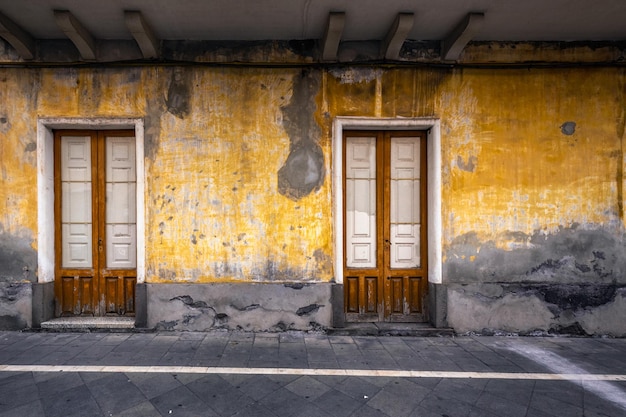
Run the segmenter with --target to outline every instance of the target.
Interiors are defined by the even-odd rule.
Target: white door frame
[[[334,264],[335,282],[342,284],[344,263],[343,243],[344,237],[343,212],[343,130],[422,130],[427,131],[427,140],[428,234],[428,282],[438,284],[442,283],[442,250],[441,245],[442,237],[441,202],[441,153],[440,120],[435,118],[381,118],[347,117],[339,116],[334,119],[332,137],[332,176],[334,231]]]
[[[59,129],[86,130],[111,130],[132,129],[135,133],[136,161],[136,182],[137,258],[137,283],[143,283],[145,279],[145,207],[144,203],[145,183],[144,160],[144,124],[142,119],[134,118],[39,118],[37,124],[37,167],[38,247],[38,270],[37,275],[39,283],[53,282],[55,278],[55,230],[54,207],[54,135],[53,130]]]

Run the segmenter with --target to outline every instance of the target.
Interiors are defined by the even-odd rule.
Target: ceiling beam
[[[155,36],[153,31],[143,17],[140,11],[125,11],[124,13],[126,26],[136,41],[142,52],[144,58],[157,58],[159,49],[159,39]]]
[[[24,60],[32,60],[35,55],[35,40],[25,31],[10,19],[0,12],[0,36],[8,42]]]
[[[382,43],[381,42],[380,55],[389,60],[395,60],[399,59],[401,48],[414,24],[414,13],[398,13],[395,20]]]
[[[345,23],[345,12],[330,12],[326,29],[323,40],[322,61],[337,61],[338,50]]]
[[[450,34],[442,43],[442,56],[444,61],[456,61],[465,47],[479,31],[484,21],[484,13],[468,13],[463,20]]]
[[[56,22],[59,27],[64,33],[74,44],[78,50],[81,56],[85,60],[96,60],[96,52],[95,41],[93,37],[75,17],[68,10],[55,10],[54,14]]]

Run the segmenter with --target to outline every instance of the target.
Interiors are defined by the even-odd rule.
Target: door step
[[[49,331],[129,331],[135,329],[135,317],[62,317],[46,321],[41,323],[41,329]]]
[[[436,328],[427,323],[399,323],[377,322],[357,322],[352,323],[346,323],[344,327],[327,329],[327,334],[332,335],[355,336],[410,336],[431,337],[454,336],[454,330],[450,328]]]

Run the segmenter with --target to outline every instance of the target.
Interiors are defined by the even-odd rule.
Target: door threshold
[[[41,323],[41,329],[51,331],[126,331],[135,329],[135,317],[62,317],[53,319]]]
[[[387,322],[353,322],[349,323],[345,323],[345,327],[337,328],[331,328],[327,329],[327,334],[332,335],[357,336],[409,336],[432,337],[455,336],[454,330],[450,328],[436,328],[428,323],[403,323],[397,322],[393,323]]]

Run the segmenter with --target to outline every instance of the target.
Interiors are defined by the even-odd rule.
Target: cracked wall
[[[466,331],[499,330],[535,331],[624,332],[612,316],[623,316],[624,259],[624,175],[625,74],[622,68],[464,68],[349,66],[297,68],[226,67],[206,65],[109,67],[0,68],[0,204],[0,282],[27,286],[37,281],[37,160],[36,133],[38,117],[90,118],[137,117],[145,122],[146,283],[151,284],[198,285],[198,292],[160,290],[166,298],[151,299],[155,306],[174,306],[169,320],[155,307],[148,308],[163,324],[176,321],[174,327],[219,326],[226,318],[239,317],[253,329],[252,317],[265,309],[273,313],[268,325],[308,327],[310,322],[328,325],[328,300],[319,295],[273,311],[261,297],[243,303],[217,305],[205,293],[204,284],[222,285],[264,283],[282,293],[285,283],[330,285],[335,278],[333,244],[333,206],[331,163],[332,122],[337,115],[379,118],[435,117],[441,121],[441,164],[443,283],[448,292],[447,324]],[[293,59],[301,65],[311,61],[309,54],[274,42],[235,51],[246,56]],[[168,44],[202,63],[226,52],[217,46],[205,51],[172,43]],[[508,63],[534,56],[537,45],[500,48]],[[477,56],[493,52],[490,45],[475,45],[466,51]],[[269,291],[263,295],[280,306]],[[16,323],[30,320],[21,313]]]
[[[447,285],[449,325],[460,331],[492,332],[600,334],[625,335],[626,329],[614,315],[623,307],[626,272],[623,208],[624,75],[622,70],[551,69],[547,70],[480,72],[467,71],[450,81],[463,91],[458,95],[443,94],[440,99],[442,134],[449,142],[443,149],[443,280]]]
[[[159,330],[202,331],[221,329],[228,330],[260,331],[319,330],[329,326],[331,322],[331,284],[294,285],[288,284],[213,284],[148,285],[149,317],[148,326]]]

